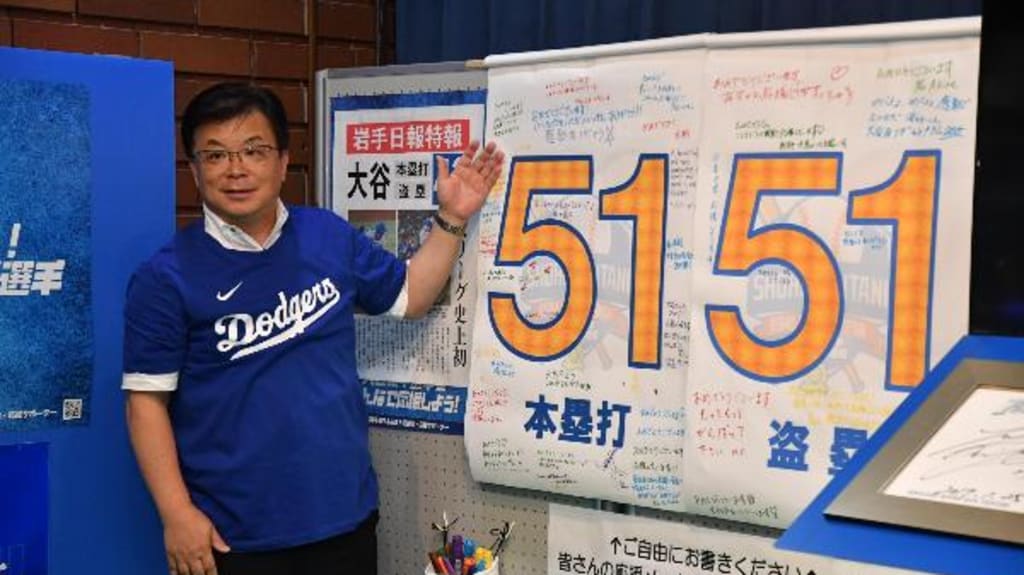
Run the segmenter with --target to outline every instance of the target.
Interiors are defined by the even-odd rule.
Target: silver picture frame
[[[1024,362],[966,359],[954,368],[824,511],[830,517],[868,521],[1024,545],[1024,368]],[[994,402],[1006,402],[1010,407],[1000,412],[986,412]]]

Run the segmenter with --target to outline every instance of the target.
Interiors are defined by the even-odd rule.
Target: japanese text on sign
[[[65,263],[64,259],[49,261],[43,261],[16,259],[21,229],[21,223],[14,223],[11,229],[9,244],[3,261],[0,265],[0,297],[7,296],[30,296],[33,292],[42,296],[49,296],[52,292],[61,290]]]
[[[346,126],[346,154],[366,154],[461,151],[469,144],[469,119],[455,119],[454,120],[358,123]]]

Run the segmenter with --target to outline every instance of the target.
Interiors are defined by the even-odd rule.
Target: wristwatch
[[[433,219],[437,226],[446,232],[461,238],[466,236],[466,225],[454,225],[441,217],[439,212],[434,212]]]

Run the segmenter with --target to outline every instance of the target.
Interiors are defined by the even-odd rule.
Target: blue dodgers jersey
[[[300,545],[352,530],[376,509],[378,490],[369,455],[367,414],[356,371],[353,310],[357,307],[371,314],[388,311],[403,287],[406,266],[332,213],[317,209],[292,207],[278,242],[263,252],[228,251],[204,231],[201,221],[186,228],[132,276],[126,307],[125,373],[180,374],[169,407],[183,475],[194,503],[207,514],[234,551],[257,551]]]

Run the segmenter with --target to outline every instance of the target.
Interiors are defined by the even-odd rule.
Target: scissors
[[[489,531],[490,535],[495,536],[496,539],[490,547],[493,555],[497,556],[501,551],[510,536],[510,534],[515,525],[514,521],[510,523],[505,521],[502,528],[497,527],[493,528]]]
[[[448,543],[448,535],[450,528],[456,524],[459,518],[458,516],[450,522],[448,521],[447,512],[443,510],[442,519],[442,524],[438,524],[437,522],[432,522],[431,525],[432,529],[440,532],[442,537],[442,547],[446,548]]]

